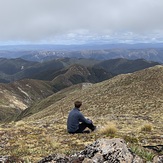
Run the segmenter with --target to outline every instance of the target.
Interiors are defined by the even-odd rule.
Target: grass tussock
[[[133,144],[137,144],[139,140],[137,140],[139,139],[134,136],[132,136],[124,135],[123,138],[125,141]]]
[[[19,121],[15,123],[15,126],[18,127],[24,127],[25,126],[25,122],[23,121]]]
[[[148,150],[146,150],[142,147],[137,145],[132,145],[130,148],[132,152],[139,156],[147,161],[150,161],[150,163],[153,159],[155,155],[154,153]]]
[[[141,131],[146,132],[151,132],[153,128],[152,124],[145,124],[141,127]]]
[[[115,135],[117,132],[117,128],[115,124],[110,122],[108,123],[102,128],[101,129],[99,132],[100,132],[100,134],[108,136],[115,136]]]

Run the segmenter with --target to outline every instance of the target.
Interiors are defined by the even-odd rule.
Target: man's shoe
[[[96,126],[94,126],[92,130],[93,131],[97,130],[96,129]]]
[[[90,133],[90,130],[84,130],[83,133]]]

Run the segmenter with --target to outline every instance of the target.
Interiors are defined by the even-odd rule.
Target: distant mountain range
[[[26,60],[32,61],[36,61],[40,62],[47,61],[54,59],[63,58],[83,58],[100,60],[104,60],[120,58],[133,59],[131,60],[138,59],[144,59],[150,61],[155,61],[161,63],[163,63],[163,44],[159,43],[160,44],[96,44],[74,45],[22,45],[4,46],[0,46],[0,58],[17,58],[19,57]]]
[[[23,59],[31,61],[36,61],[40,62],[47,61],[54,59],[61,58],[84,58],[89,59],[104,60],[120,58],[133,59],[131,60],[138,59],[144,59],[150,61],[154,61],[158,62],[163,63],[163,48],[158,49],[154,49],[148,48],[150,49],[111,49],[93,50],[88,50],[70,51],[36,51],[22,52],[22,56],[19,56]]]
[[[22,79],[33,79],[46,80],[51,81],[60,75],[60,79],[61,78],[61,74],[71,74],[73,69],[72,69],[71,65],[76,65],[76,70],[80,71],[81,75],[72,77],[74,82],[75,81],[77,77],[78,78],[83,75],[84,71],[87,71],[87,77],[81,78],[80,81],[83,82],[87,81],[95,83],[109,78],[116,75],[123,73],[129,73],[159,64],[158,62],[154,62],[143,60],[145,59],[130,60],[121,58],[103,61],[91,59],[84,59],[71,58],[55,59],[50,61],[42,62],[38,62],[28,61],[21,59],[6,59],[2,58],[1,60],[0,58],[0,82],[5,83],[11,82]],[[78,65],[83,66],[83,68],[79,67],[77,69],[77,65]]]
[[[163,43],[137,43],[133,44],[121,43],[110,43],[105,44],[99,43],[91,43],[89,44],[80,44],[64,45],[46,44],[35,44],[17,45],[1,45],[0,48],[1,51],[43,51],[41,50],[49,51],[47,50],[54,51],[61,50],[68,51],[85,50],[93,50],[110,49],[139,49],[156,48],[163,48]]]

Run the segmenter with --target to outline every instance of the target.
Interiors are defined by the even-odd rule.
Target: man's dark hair
[[[83,104],[82,103],[81,101],[75,101],[74,104],[76,108],[81,108],[79,107]]]

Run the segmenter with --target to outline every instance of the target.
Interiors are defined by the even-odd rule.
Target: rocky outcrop
[[[101,139],[86,147],[84,151],[81,152],[84,156],[93,162],[101,162],[101,163],[106,161],[107,162],[114,163],[129,162],[127,163],[134,162],[139,162],[139,163],[143,162],[142,159],[137,156],[133,155],[129,149],[128,149],[126,144],[125,143],[123,139]]]
[[[143,163],[143,160],[139,157],[133,154],[127,147],[123,139],[116,138],[114,139],[100,139],[96,141],[92,144],[87,146],[84,150],[79,153],[72,155],[69,157],[56,155],[52,155],[47,157],[40,161],[38,162],[41,163],[49,162],[68,163]]]

